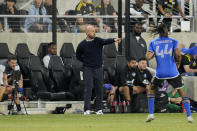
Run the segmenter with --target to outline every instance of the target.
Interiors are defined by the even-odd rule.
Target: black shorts
[[[157,87],[162,87],[164,82],[164,80],[167,80],[170,85],[172,85],[172,87],[176,89],[183,88],[184,86],[183,80],[181,76],[180,75],[174,78],[168,79],[166,79],[159,79],[155,77],[154,77],[152,82],[152,86]]]

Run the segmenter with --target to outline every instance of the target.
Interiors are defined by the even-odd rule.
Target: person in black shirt
[[[125,39],[123,39],[123,44],[124,48],[123,50],[125,51],[125,55],[128,59],[132,57],[133,57],[138,61],[140,58],[145,57],[147,49],[146,41],[144,39],[141,35],[141,34],[143,30],[142,23],[138,22],[136,22],[134,28],[135,29],[131,32],[130,33],[130,43],[125,43]],[[130,48],[128,48],[129,46],[130,44]]]
[[[190,64],[191,60],[191,57],[186,54],[184,56],[182,53],[181,57],[182,55],[181,63],[179,67],[178,68],[179,73],[183,76],[194,76],[195,74],[196,72],[197,74],[197,69],[191,67],[191,62]],[[184,46],[183,44],[179,44],[178,47],[180,50],[185,47]]]
[[[129,60],[128,58],[128,62],[123,71],[122,73],[121,71],[121,84],[122,86],[118,88],[119,93],[124,95],[125,99],[128,101],[130,101],[133,89],[132,89],[136,76],[136,59],[132,57]]]
[[[11,55],[10,57],[9,55],[7,66],[6,64],[5,70],[3,74],[3,83],[0,87],[0,101],[2,101],[4,93],[5,94],[11,94],[14,88],[17,88],[17,92],[15,97],[16,97],[15,101],[16,103],[17,111],[20,112],[21,110],[20,102],[19,97],[19,90],[21,91],[23,87],[23,78],[21,72],[20,74],[19,66],[17,66],[17,60],[15,56]],[[16,71],[17,73],[19,75],[16,75]],[[16,83],[15,81],[16,79]],[[16,85],[17,83],[17,87]]]
[[[150,72],[147,68],[147,62],[145,58],[140,58],[138,61],[138,65],[136,69],[136,75],[135,80],[133,84],[134,85],[133,88],[133,94],[141,93],[146,91],[146,88],[150,88],[151,80],[152,78],[152,74]]]
[[[177,0],[157,0],[158,8],[159,12],[157,13],[160,15],[164,15],[162,16],[168,17],[163,19],[163,23],[167,25],[168,29],[169,30],[170,30],[171,22],[172,22],[172,18],[171,18],[174,13],[174,11],[173,13],[174,9],[176,9],[180,12],[181,16],[185,19],[186,17],[183,12],[180,5],[179,4]]]
[[[0,7],[0,15],[20,15],[20,14],[16,7],[15,8],[16,0],[5,0],[6,3],[5,4],[1,4]],[[9,23],[7,23],[9,27],[5,27],[4,20],[1,16],[0,21],[0,31],[4,29],[5,31],[5,28],[8,28],[10,32],[21,32],[20,25],[20,18],[8,18],[7,21]]]
[[[110,1],[111,0],[101,0],[101,4],[96,8],[97,15],[106,15],[117,16],[116,12],[113,6]],[[103,32],[117,32],[118,25],[117,22],[117,18],[104,18],[103,21]]]
[[[57,26],[58,24],[61,30],[61,32],[64,32],[68,30],[66,25],[64,19],[60,18],[57,18]],[[45,0],[44,7],[45,5],[47,15],[52,15],[52,0]],[[56,7],[56,14],[59,15],[58,9]]]
[[[96,16],[96,11],[94,5],[93,6],[92,2],[90,2],[87,0],[81,0],[77,5],[75,8],[75,12],[76,10],[77,14],[86,15],[91,15],[89,16],[93,15]],[[84,18],[84,22],[87,24],[89,24],[97,26],[98,23],[100,22],[99,18],[94,19],[92,18]],[[97,30],[99,29],[95,28],[97,32]]]
[[[86,31],[86,39],[81,42],[80,43],[77,48],[76,53],[76,55],[77,59],[83,63],[83,78],[85,83],[84,96],[84,115],[90,115],[90,105],[92,93],[92,89],[95,88],[96,99],[95,102],[95,110],[97,115],[101,115],[103,114],[102,110],[103,90],[103,77],[102,58],[102,54],[103,46],[107,44],[111,44],[115,42],[116,42],[120,43],[121,39],[120,38],[110,39],[104,39],[97,37],[96,38],[95,30],[94,26],[88,25]]]

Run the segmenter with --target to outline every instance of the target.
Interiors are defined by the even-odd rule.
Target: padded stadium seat
[[[110,83],[114,85],[116,84],[116,63],[117,51],[115,45],[116,44],[112,44],[108,45],[105,45],[104,48],[104,52],[103,61],[104,66],[103,68],[105,73],[106,71],[108,74]]]
[[[39,57],[35,56],[31,56],[29,60],[29,66],[31,78],[32,92],[33,90],[34,96],[36,93],[36,96],[38,92],[48,92],[47,89],[47,87],[44,81],[43,76],[43,67],[40,61]]]
[[[30,56],[32,56],[34,55],[30,52],[28,47],[26,43],[19,43],[19,45],[18,43],[15,51],[15,54],[17,58],[18,63],[20,67],[21,72],[23,76],[23,80],[24,94],[27,98],[31,99],[32,98],[31,93],[30,75],[29,64],[29,60]]]
[[[66,76],[66,73],[67,71],[64,66],[62,60],[60,56],[54,55],[55,56],[51,56],[51,57],[48,67],[50,73],[55,85],[55,88],[54,88],[56,92],[68,91],[69,90],[68,87],[67,83],[68,79]]]
[[[50,43],[40,43],[37,53],[37,54],[41,61],[42,61],[43,57],[48,54],[48,44]]]
[[[15,52],[16,58],[17,56],[18,63],[19,65],[24,78],[29,78],[30,73],[29,70],[29,60],[30,56],[34,55],[30,52],[28,47],[26,43],[19,43],[16,48]]]
[[[73,57],[75,54],[74,48],[72,43],[64,43],[60,51],[60,55],[62,59],[65,66],[68,67],[72,67],[72,61]]]
[[[82,73],[81,75],[81,73],[83,69],[81,68],[83,67],[81,62],[77,59],[75,55],[73,57],[73,63],[72,70],[73,68],[73,73],[69,87],[70,92],[74,95],[74,100],[83,100],[83,93],[84,89],[85,85],[84,87],[84,82],[81,78]]]
[[[7,43],[0,43],[0,59],[2,60],[3,59],[7,59],[10,54],[11,54],[8,47]]]
[[[43,73],[43,69],[44,69],[42,65],[41,64],[39,57],[35,56],[31,56],[30,59],[29,65],[31,72],[31,82],[33,89],[34,95],[35,93],[37,97],[43,100],[61,100],[72,99],[73,97],[73,95],[72,94],[68,92],[64,92],[52,93],[47,90],[47,87],[44,81]]]
[[[74,48],[72,43],[64,43],[60,51],[60,55],[64,64],[65,68],[67,68],[68,72],[67,71],[67,76],[68,78],[72,76],[72,69],[73,61],[73,57],[75,54]]]

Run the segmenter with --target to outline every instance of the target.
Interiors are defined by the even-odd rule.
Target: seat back
[[[55,91],[57,92],[68,91],[68,89],[66,83],[67,78],[65,76],[65,70],[61,57],[60,57],[56,55],[52,56],[51,56],[48,68],[50,72],[51,76],[54,81],[55,87]]]
[[[122,86],[123,83],[122,83],[124,80],[123,81],[124,77],[120,76],[123,74],[124,70],[125,66],[126,68],[127,62],[126,57],[123,55],[117,55],[116,70],[116,85],[118,86]]]
[[[60,55],[62,59],[65,66],[69,68],[73,67],[72,66],[73,57],[75,54],[74,48],[72,43],[64,43],[60,51]]]
[[[77,59],[75,55],[73,57],[73,65],[72,67],[73,73],[70,83],[69,88],[70,92],[74,95],[74,99],[77,100],[83,100],[83,93],[85,85],[84,81],[81,79],[82,71],[83,71],[82,66],[83,68],[82,62],[81,62]]]
[[[37,53],[37,54],[41,61],[42,61],[43,57],[48,54],[48,44],[50,43],[40,43]]]
[[[47,88],[43,78],[43,74],[42,73],[43,67],[40,60],[38,56],[30,56],[29,65],[30,70],[31,78],[32,92],[33,90],[34,95],[37,95],[38,92],[43,92],[47,91]]]
[[[30,73],[29,68],[29,60],[30,56],[34,55],[30,52],[28,47],[26,43],[19,43],[16,48],[15,52],[16,58],[17,56],[18,63],[21,69],[21,71],[23,75],[24,78],[29,78]]]
[[[103,66],[104,72],[107,72],[109,77],[109,79],[108,77],[110,83],[115,85],[116,69],[117,50],[116,49],[115,44],[111,44],[109,45],[105,45],[104,48],[104,53],[103,60],[104,68]]]
[[[0,43],[0,59],[7,59],[10,54],[11,54],[8,47],[7,43]]]

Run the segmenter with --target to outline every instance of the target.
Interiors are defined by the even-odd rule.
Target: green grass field
[[[187,122],[185,114],[179,113],[181,114],[168,114],[155,114],[155,120],[150,123],[146,123],[145,120],[148,114],[106,114],[102,116],[90,115],[92,116],[84,116],[80,114],[75,114],[55,115],[33,115],[25,116],[27,115],[9,116],[0,116],[0,131],[197,131],[197,123],[192,123],[192,124]],[[197,120],[197,114],[192,114],[194,119]]]

